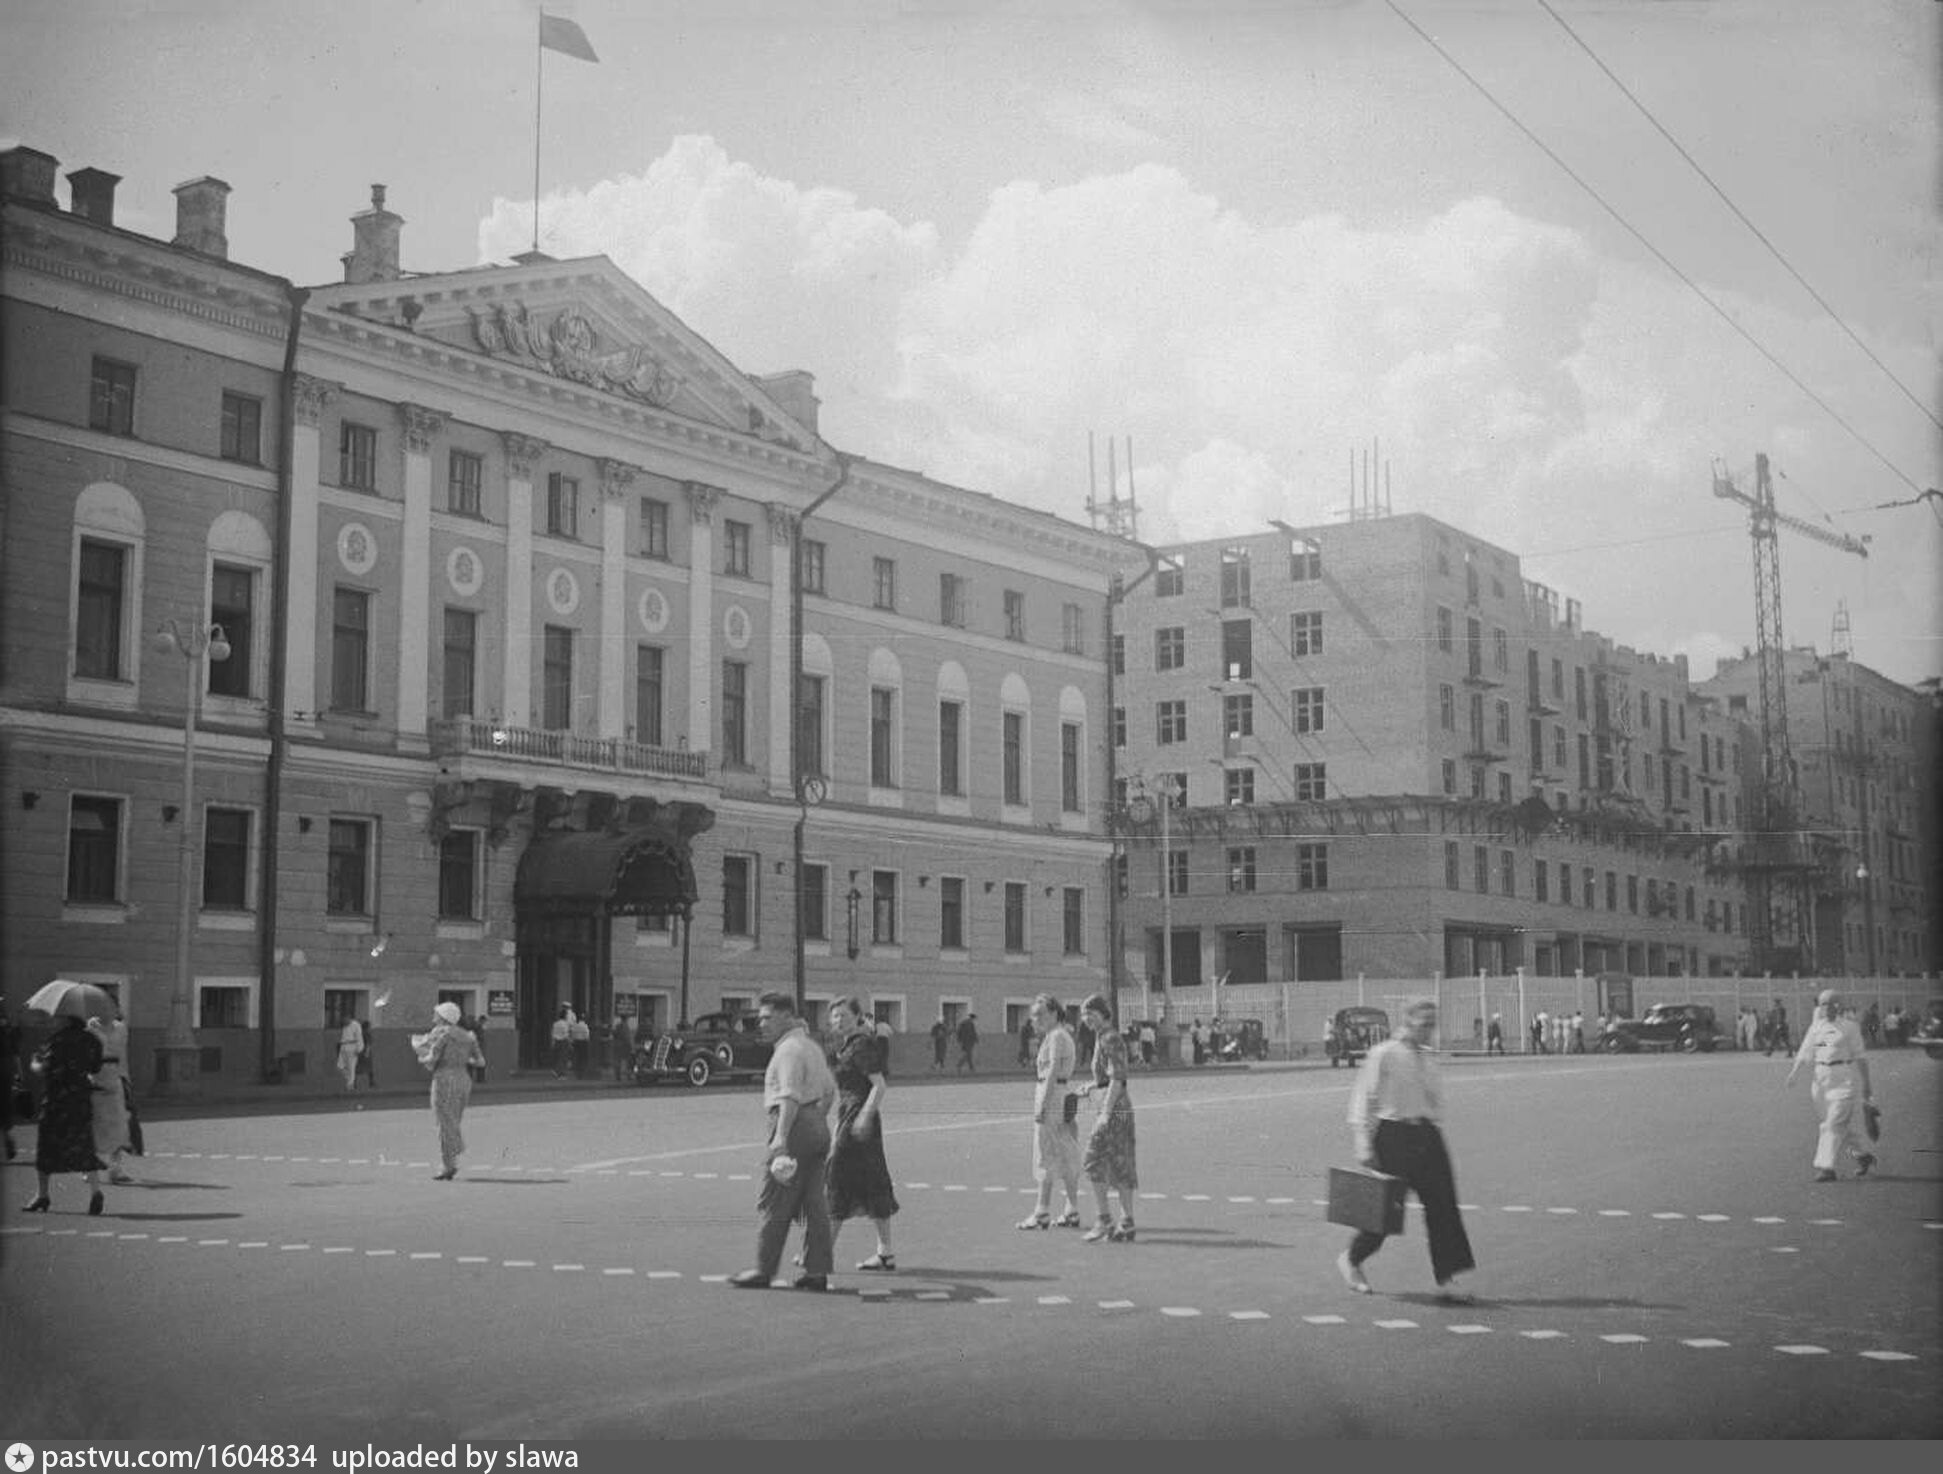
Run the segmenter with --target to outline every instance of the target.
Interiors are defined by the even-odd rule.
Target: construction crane
[[[1776,880],[1787,882],[1794,940],[1805,948],[1809,911],[1806,884],[1817,865],[1805,859],[1799,841],[1797,777],[1791,746],[1786,705],[1785,644],[1778,536],[1781,527],[1866,559],[1866,542],[1781,512],[1776,508],[1766,453],[1755,457],[1755,489],[1752,495],[1740,489],[1722,465],[1714,466],[1713,495],[1748,507],[1753,557],[1757,629],[1758,685],[1763,768],[1754,804],[1752,853],[1743,864],[1749,891],[1749,939],[1753,965],[1771,971],[1776,960],[1774,913]]]

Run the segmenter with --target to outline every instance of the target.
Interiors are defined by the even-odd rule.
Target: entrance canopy
[[[522,914],[596,913],[632,915],[688,915],[698,896],[690,840],[713,825],[713,813],[702,805],[677,803],[656,806],[644,821],[611,830],[542,833],[527,847],[518,864],[514,892],[516,910]]]

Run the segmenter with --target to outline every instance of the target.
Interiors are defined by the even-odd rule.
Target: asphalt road
[[[1030,1206],[1029,1087],[1020,1082],[892,1081],[885,1141],[901,1196],[895,1277],[839,1273],[832,1294],[733,1290],[720,1279],[752,1262],[760,1100],[751,1088],[590,1093],[474,1106],[462,1178],[439,1184],[430,1112],[355,1110],[154,1121],[140,1186],[110,1190],[107,1215],[89,1220],[79,1178],[57,1178],[55,1212],[27,1219],[29,1128],[0,1215],[0,1437],[377,1440],[815,1436],[833,1438],[1928,1437],[1942,1436],[1943,1068],[1911,1050],[1872,1055],[1886,1120],[1877,1173],[1824,1186],[1809,1180],[1814,1126],[1805,1077],[1784,1095],[1785,1061],[1738,1055],[1451,1062],[1448,1134],[1479,1267],[1471,1308],[1436,1304],[1418,1217],[1368,1265],[1376,1296],[1349,1295],[1331,1266],[1348,1233],[1322,1221],[1325,1168],[1347,1160],[1346,1074],[1321,1067],[1187,1072],[1135,1079],[1142,1186],[1138,1243],[1085,1245],[1076,1231],[1016,1232]],[[840,1270],[873,1248],[867,1223],[840,1238]]]

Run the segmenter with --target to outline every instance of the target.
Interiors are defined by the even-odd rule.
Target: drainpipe
[[[802,556],[802,524],[850,481],[854,462],[842,452],[834,452],[840,470],[835,482],[811,501],[798,516],[791,538],[791,568],[789,732],[790,768],[798,811],[793,840],[794,870],[794,998],[799,1017],[805,1006],[806,968],[804,914],[804,861],[806,821],[809,806],[808,775],[804,772],[801,733],[804,712],[802,702],[804,621],[804,594]]]
[[[1106,892],[1109,957],[1109,998],[1116,1020],[1120,1019],[1119,991],[1125,951],[1120,887],[1124,837],[1122,812],[1116,808],[1108,813],[1111,842]],[[1111,577],[1105,601],[1106,694],[1108,729],[1106,772],[1108,798],[1110,804],[1117,785],[1117,751],[1112,726],[1117,691],[1114,664],[1115,612],[1131,592],[1155,573],[1160,555],[1148,548],[1149,567],[1128,585],[1116,571]],[[1143,979],[1142,999],[1148,995]],[[1163,949],[1171,944],[1163,937]]]
[[[259,1074],[264,1083],[281,1083],[283,1076],[277,1049],[276,1017],[277,999],[280,828],[283,784],[288,742],[283,701],[288,658],[287,643],[291,615],[290,564],[297,356],[304,308],[310,291],[285,283],[289,307],[285,352],[278,397],[278,523],[273,565],[274,586],[270,656],[268,715],[269,754],[266,769],[259,898],[258,969],[259,982]]]

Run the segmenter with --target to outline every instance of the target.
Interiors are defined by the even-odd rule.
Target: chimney
[[[18,146],[0,153],[0,195],[17,202],[51,209],[56,208],[55,187],[57,160],[52,156],[25,146]]]
[[[209,176],[203,176],[174,187],[173,192],[177,200],[177,228],[172,244],[224,260],[228,252],[226,232],[226,197],[232,188],[227,183]]]
[[[813,434],[817,433],[819,400],[813,392],[814,378],[811,372],[804,370],[789,370],[766,376],[756,376],[756,381],[784,411],[798,423]]]
[[[67,176],[71,190],[71,214],[103,225],[113,225],[114,191],[122,177],[91,167],[71,171]]]
[[[354,246],[352,251],[343,255],[346,283],[355,284],[398,280],[400,276],[399,257],[399,241],[403,218],[385,209],[386,188],[382,183],[371,186],[371,209],[352,217]]]

